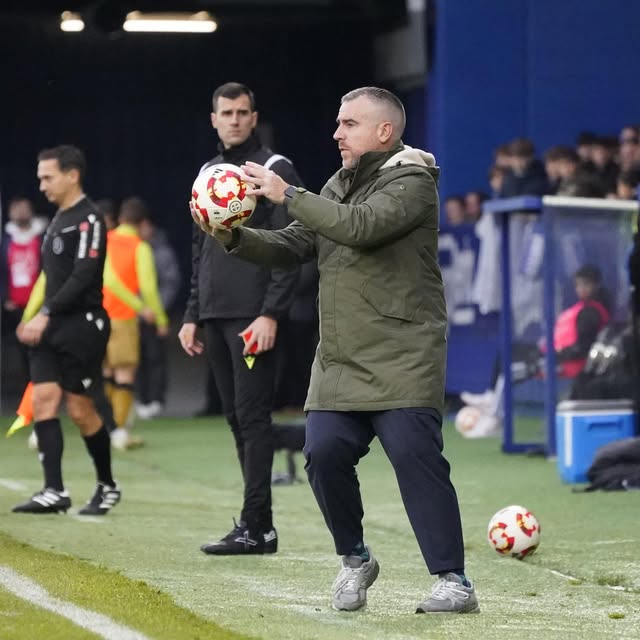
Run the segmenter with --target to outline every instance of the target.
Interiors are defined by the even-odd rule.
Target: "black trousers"
[[[242,356],[243,342],[239,334],[251,321],[247,319],[216,319],[203,322],[206,352],[221,398],[223,412],[232,430],[244,481],[244,500],[240,517],[252,531],[266,531],[273,527],[272,516],[271,478],[274,450],[274,434],[271,421],[271,414],[275,385],[277,361],[275,349],[257,356],[251,370]]]
[[[155,325],[151,325],[140,321],[140,360],[136,375],[136,394],[139,401],[143,404],[154,402],[165,403],[168,377],[168,360],[167,337],[158,335]]]
[[[334,540],[337,554],[348,555],[363,538],[363,507],[355,465],[367,453],[372,439],[377,436],[394,468],[404,506],[428,569],[433,574],[456,569],[464,570],[463,536],[457,495],[449,477],[450,467],[443,455],[442,420],[438,412],[427,408],[409,408],[374,412],[309,411],[307,419],[305,448],[306,468],[312,489]]]

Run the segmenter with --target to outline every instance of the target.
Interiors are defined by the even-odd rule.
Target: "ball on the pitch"
[[[536,517],[523,506],[512,505],[499,510],[490,520],[487,533],[490,546],[500,555],[522,559],[534,552],[540,543],[540,524]]]
[[[248,186],[239,167],[225,163],[210,166],[203,170],[197,177],[193,183],[190,202],[191,215],[196,223],[209,229],[230,229],[236,226],[244,224],[252,214],[256,206],[256,197],[246,195]]]
[[[454,422],[456,430],[463,435],[473,430],[481,416],[482,412],[479,408],[467,405],[461,408],[456,414]]]

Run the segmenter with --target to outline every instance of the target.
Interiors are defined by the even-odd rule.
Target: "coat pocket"
[[[362,297],[382,316],[421,324],[427,321],[428,314],[426,310],[422,305],[422,301],[418,301],[407,292],[400,290],[391,294],[387,291],[382,289],[368,280],[362,285],[361,292]]]

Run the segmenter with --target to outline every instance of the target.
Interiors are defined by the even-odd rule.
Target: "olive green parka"
[[[399,143],[387,152],[370,152],[363,155],[354,170],[341,169],[329,179],[319,195],[299,189],[289,201],[288,211],[295,221],[283,230],[269,231],[238,228],[230,252],[245,259],[273,266],[293,265],[317,257],[320,276],[318,306],[320,325],[320,338],[313,366],[305,410],[373,411],[397,408],[430,407],[442,412],[446,358],[446,311],[442,280],[438,262],[438,237],[439,207],[437,189],[439,170],[432,155]]]

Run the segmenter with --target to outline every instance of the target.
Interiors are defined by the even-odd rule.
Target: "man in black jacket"
[[[233,433],[244,482],[244,501],[239,520],[229,534],[216,542],[204,544],[201,548],[204,553],[215,555],[260,554],[277,552],[277,533],[273,526],[271,498],[271,477],[274,443],[271,415],[277,367],[275,346],[279,319],[285,317],[292,300],[299,272],[267,268],[249,263],[227,254],[217,241],[194,225],[193,231],[191,287],[183,324],[179,336],[182,347],[191,356],[205,352],[221,396],[223,411]],[[240,83],[227,83],[214,90],[211,121],[220,138],[219,153],[202,168],[221,163],[240,165],[249,160],[269,167],[290,184],[301,184],[291,161],[274,153],[261,143],[255,131],[258,116],[252,91]],[[261,199],[246,225],[254,228],[276,229],[286,227],[290,221],[285,207]],[[254,365],[249,367],[243,355],[249,352],[254,344],[256,348]],[[198,325],[204,330],[204,344],[195,336]],[[241,335],[251,331],[250,341],[244,346]]]

